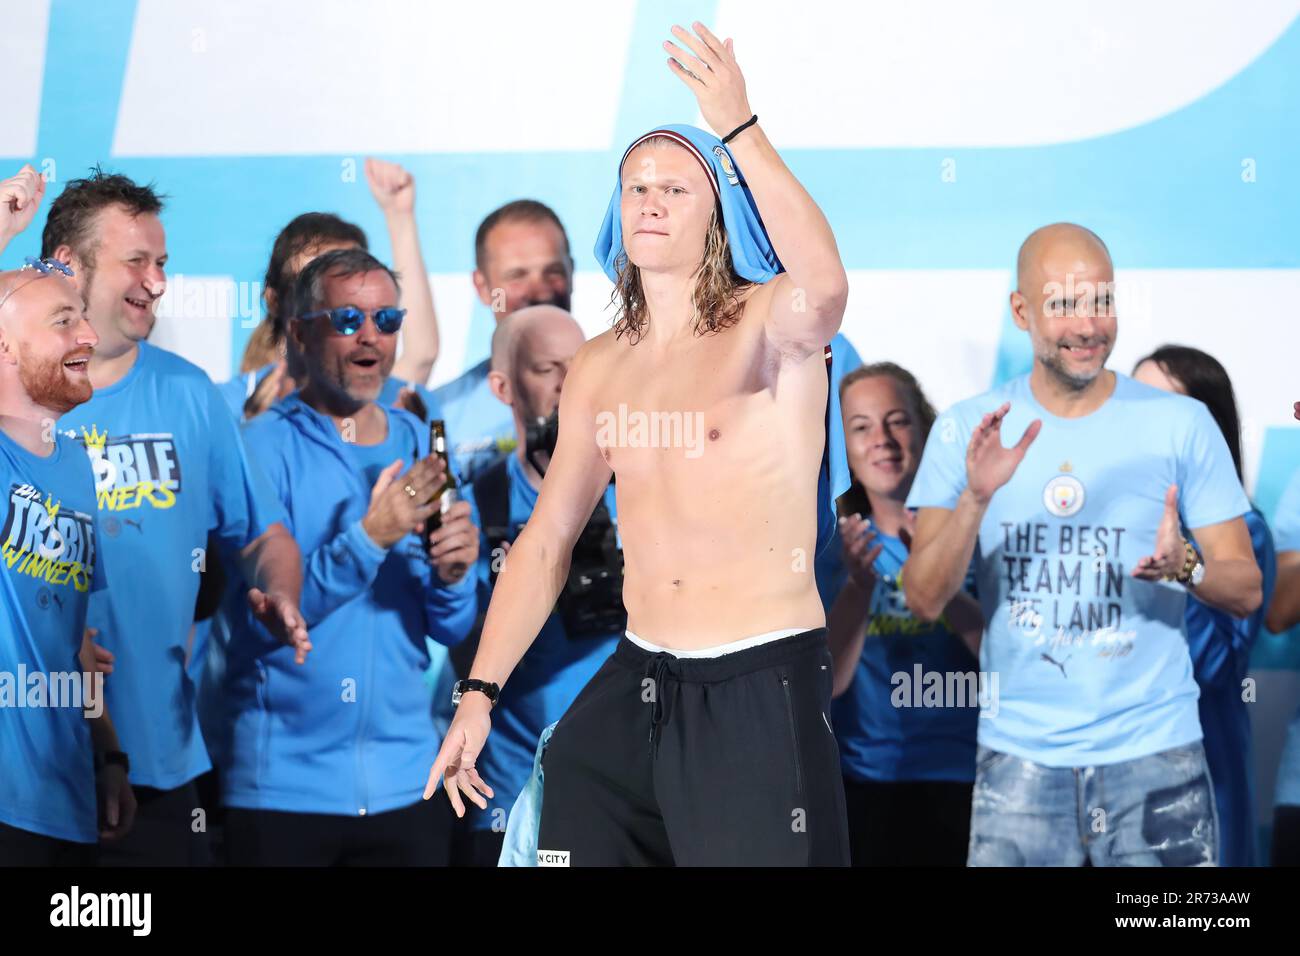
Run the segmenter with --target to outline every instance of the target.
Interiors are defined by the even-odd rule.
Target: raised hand
[[[375,200],[385,215],[410,214],[414,211],[415,187],[414,176],[399,164],[368,157],[365,161],[365,172],[370,189]]]
[[[11,239],[29,226],[35,215],[45,191],[46,184],[44,178],[28,163],[22,167],[17,174],[0,183],[0,251],[4,248]]]
[[[670,32],[688,48],[683,49],[671,41],[664,41],[664,48],[672,56],[668,61],[669,67],[695,95],[704,119],[719,137],[724,136],[749,119],[752,114],[747,97],[744,78],[735,58],[732,39],[721,41],[701,23],[697,21],[692,24],[694,34],[675,24]]]
[[[1154,553],[1139,560],[1131,573],[1133,577],[1151,581],[1176,579],[1183,569],[1187,554],[1178,513],[1178,485],[1170,485],[1166,493],[1164,511],[1157,532]]]
[[[995,492],[1009,481],[1042,428],[1042,422],[1039,418],[1031,422],[1016,445],[1005,449],[1001,437],[1001,424],[1010,408],[1010,403],[1005,403],[995,412],[985,415],[974,431],[968,446],[966,458],[968,488],[978,501],[987,502]]]

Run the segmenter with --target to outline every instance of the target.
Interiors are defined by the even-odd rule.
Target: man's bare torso
[[[814,578],[818,471],[823,451],[827,377],[821,352],[797,360],[779,355],[765,336],[766,292],[756,290],[738,324],[716,334],[684,337],[664,346],[647,335],[634,345],[608,332],[587,344],[592,353],[580,385],[596,417],[596,440],[615,475],[619,527],[625,558],[624,599],[632,632],[661,646],[690,649],[712,646],[779,629],[822,627],[825,619]]]

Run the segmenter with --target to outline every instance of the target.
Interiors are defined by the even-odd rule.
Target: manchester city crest
[[[720,145],[714,147],[713,151],[718,158],[728,182],[732,185],[739,185],[739,181],[737,172],[729,154],[724,146]]]
[[[1056,517],[1067,518],[1074,516],[1081,510],[1085,502],[1085,490],[1083,485],[1071,472],[1071,465],[1067,461],[1061,468],[1062,473],[1051,479],[1044,488],[1043,497],[1044,507]]]

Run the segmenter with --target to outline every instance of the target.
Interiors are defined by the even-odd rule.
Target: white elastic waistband
[[[652,653],[667,653],[679,658],[713,658],[744,650],[804,632],[807,628],[796,627],[777,630],[712,647],[690,650],[673,649],[658,646],[639,637],[629,630],[625,632],[628,640],[638,647]]]

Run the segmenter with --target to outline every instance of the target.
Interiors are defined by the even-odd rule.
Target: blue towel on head
[[[693,153],[709,173],[721,209],[735,271],[744,279],[759,283],[765,283],[784,270],[771,244],[752,196],[726,146],[712,134],[691,125],[673,124],[656,128],[633,141],[622,157],[612,197],[594,249],[596,258],[611,281],[618,282],[616,261],[624,250],[620,219],[621,175],[623,164],[631,150],[652,136],[662,135],[673,139]]]

